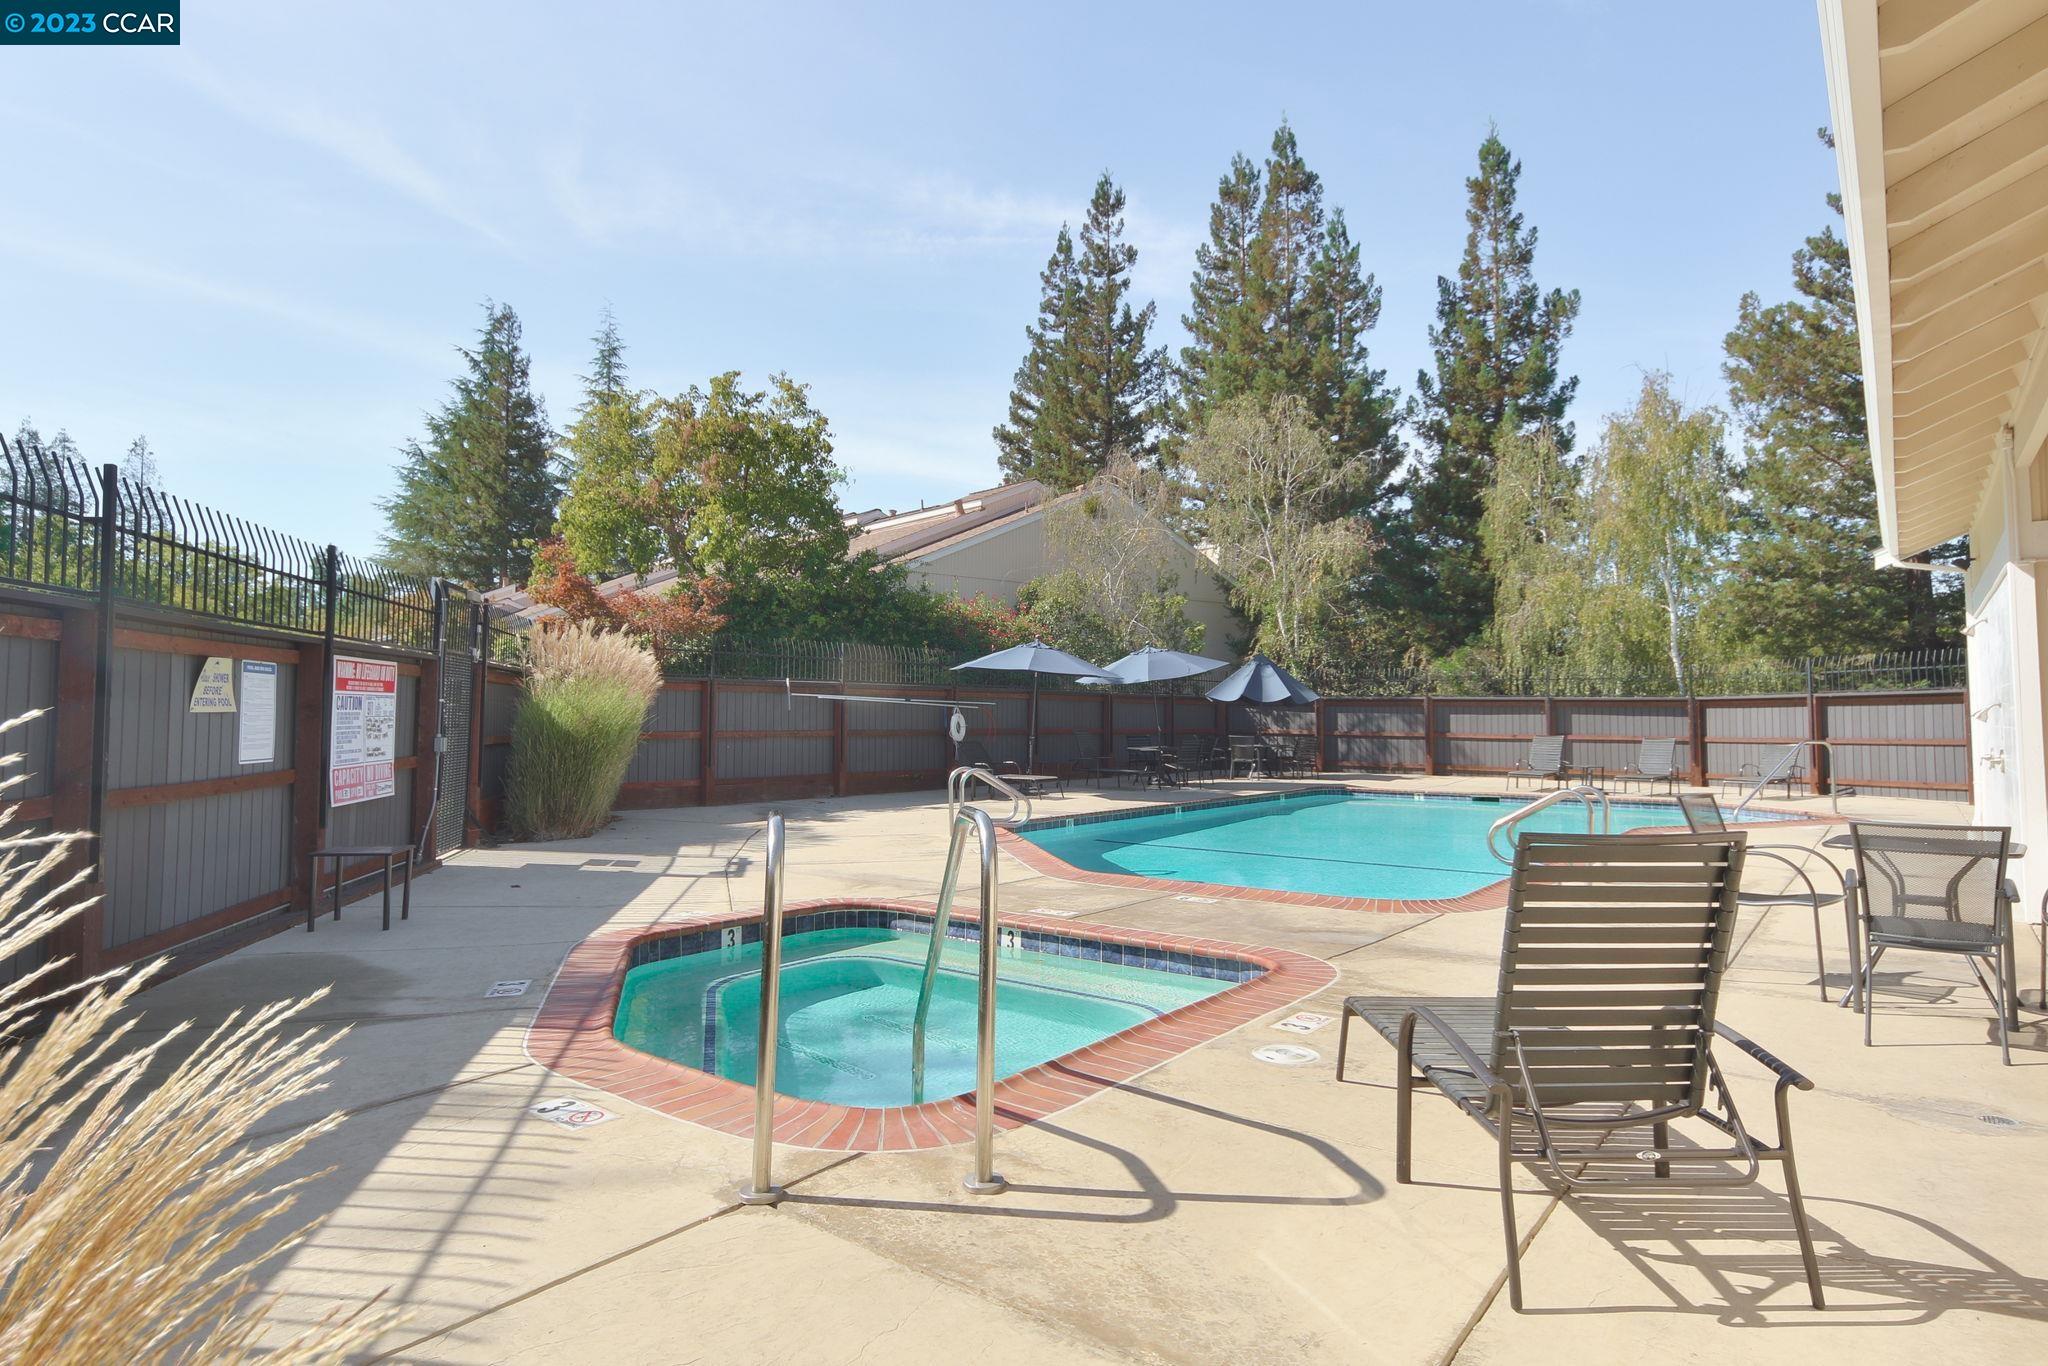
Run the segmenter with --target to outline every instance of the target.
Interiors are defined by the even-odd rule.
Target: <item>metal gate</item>
[[[437,643],[440,712],[438,729],[434,837],[437,855],[444,856],[464,846],[472,752],[477,724],[477,686],[481,670],[486,609],[479,595],[459,585],[436,579]]]

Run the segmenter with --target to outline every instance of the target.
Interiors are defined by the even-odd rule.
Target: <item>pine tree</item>
[[[1235,157],[1211,211],[1210,241],[1198,249],[1192,310],[1183,320],[1192,341],[1181,353],[1178,426],[1182,436],[1193,436],[1216,407],[1245,394],[1264,401],[1296,397],[1344,463],[1354,513],[1380,512],[1397,491],[1392,477],[1402,457],[1395,435],[1398,401],[1370,363],[1365,339],[1379,318],[1381,292],[1372,274],[1362,271],[1360,249],[1351,238],[1341,208],[1325,213],[1321,179],[1306,165],[1291,127],[1282,122],[1262,170],[1242,155]]]
[[[137,435],[120,463],[120,475],[127,487],[139,489],[161,489],[161,478],[159,466],[145,435]]]
[[[1744,295],[1737,324],[1727,337],[1724,371],[1747,447],[1737,476],[1744,496],[1738,511],[1736,566],[1715,604],[1715,615],[1766,656],[1926,648],[1955,643],[1959,611],[1956,577],[1874,567],[1879,538],[1851,270],[1846,243],[1829,227],[1807,238],[1793,256],[1794,299],[1765,306],[1754,292]],[[1933,557],[1950,559],[1953,549],[1944,547]]]
[[[451,382],[453,397],[425,418],[428,440],[406,442],[395,496],[380,503],[391,527],[385,538],[385,559],[404,572],[441,575],[484,587],[519,581],[525,573],[533,550],[551,528],[561,490],[552,459],[555,438],[540,398],[531,390],[528,358],[521,348],[521,327],[510,306],[485,304],[486,317],[476,349],[459,348],[466,371]]]
[[[665,549],[663,537],[637,496],[651,472],[655,400],[631,386],[624,358],[624,345],[613,316],[608,308],[592,341],[595,348],[590,373],[582,377],[585,392],[561,447],[568,493],[562,504],[558,528],[575,563],[587,573],[606,573],[628,566],[641,570],[649,569]]]
[[[1578,381],[1559,376],[1559,351],[1580,309],[1578,292],[1541,291],[1532,272],[1537,235],[1515,208],[1520,167],[1494,130],[1479,147],[1479,173],[1468,179],[1467,240],[1456,279],[1440,278],[1436,321],[1428,334],[1435,353],[1434,372],[1420,372],[1411,417],[1420,446],[1421,468],[1411,483],[1407,599],[1401,606],[1411,636],[1431,651],[1446,652],[1474,639],[1486,626],[1493,612],[1493,578],[1481,545],[1480,525],[1495,452],[1502,435],[1525,434],[1546,423],[1561,453],[1569,454],[1574,432],[1564,418]]]
[[[1147,345],[1157,308],[1149,303],[1134,312],[1129,298],[1137,248],[1123,241],[1125,196],[1105,171],[1095,187],[1076,253],[1072,235],[1064,224],[1042,277],[1039,320],[1026,331],[1031,344],[1014,382],[1008,423],[994,430],[1003,470],[1013,478],[1036,478],[1059,490],[1077,487],[1107,468],[1114,454],[1149,460],[1156,453],[1160,398],[1165,366],[1164,351]]]
[[[1219,184],[1217,198],[1210,211],[1209,241],[1197,249],[1190,311],[1182,320],[1191,340],[1180,356],[1178,426],[1183,436],[1199,431],[1212,407],[1235,396],[1251,392],[1262,349],[1258,317],[1253,302],[1253,257],[1260,224],[1261,184],[1258,168],[1250,158],[1238,153]]]

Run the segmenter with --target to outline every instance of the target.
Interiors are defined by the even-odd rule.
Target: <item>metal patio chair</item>
[[[1647,790],[1654,791],[1656,783],[1663,782],[1668,791],[1675,793],[1677,786],[1676,759],[1676,739],[1642,739],[1636,760],[1615,773],[1615,781],[1625,789],[1628,782],[1643,781]]]
[[[1780,1162],[1812,1304],[1823,1307],[1823,1292],[1790,1144],[1789,1091],[1812,1089],[1809,1079],[1716,1019],[1719,987],[1733,937],[1746,834],[1738,831],[1708,835],[1661,832],[1615,836],[1524,833],[1517,843],[1496,994],[1490,998],[1351,997],[1345,1001],[1337,1070],[1342,1080],[1351,1021],[1361,1017],[1398,1050],[1396,1180],[1411,1182],[1412,1092],[1418,1078],[1434,1086],[1495,1138],[1511,1306],[1524,1308],[1512,1188],[1514,1163],[1541,1164],[1566,1194],[1628,1187],[1662,1189],[1750,1184],[1766,1161]],[[1776,1142],[1764,1142],[1747,1130],[1712,1051],[1717,1039],[1747,1054],[1775,1074]],[[1670,1125],[1696,1118],[1727,1141],[1718,1147],[1671,1146]],[[1648,1128],[1648,1142],[1622,1131]]]
[[[1166,767],[1175,782],[1185,784],[1198,781],[1205,776],[1213,776],[1215,769],[1212,744],[1207,737],[1189,737],[1179,742],[1173,755],[1166,760]]]
[[[2009,987],[2013,979],[2013,911],[2019,895],[2006,873],[2010,849],[2009,828],[1931,825],[1854,821],[1849,825],[1856,864],[1846,878],[1860,935],[1859,967],[1850,992],[1864,1014],[1865,1046],[1871,1045],[1874,1002],[1871,990],[1877,962],[1893,948],[1962,956],[1997,1011],[2001,1061],[2010,1066],[2009,1028],[2012,1010]]]
[[[1511,787],[1522,779],[1536,780],[1549,779],[1562,783],[1567,776],[1563,753],[1565,738],[1558,735],[1535,736],[1530,740],[1527,755],[1513,764],[1508,771],[1507,776]]]
[[[1766,907],[1781,905],[1807,906],[1811,909],[1820,1000],[1829,1001],[1820,908],[1844,903],[1844,891],[1820,892],[1804,869],[1804,859],[1814,857],[1814,851],[1795,845],[1769,845],[1750,842],[1746,848],[1750,859],[1763,858],[1789,866],[1805,888],[1804,892],[1788,889],[1778,892],[1738,892],[1740,905]],[[1696,833],[1724,833],[1728,828],[1716,799],[1708,793],[1681,793],[1676,800],[1689,828]],[[1850,933],[1851,972],[1854,976],[1854,931]],[[1792,852],[1803,856],[1799,861],[1791,857]]]

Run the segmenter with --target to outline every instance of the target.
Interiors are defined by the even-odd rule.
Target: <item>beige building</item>
[[[1044,526],[1048,509],[1079,494],[1056,497],[1037,481],[1023,481],[963,495],[952,501],[900,512],[875,509],[847,515],[853,555],[869,552],[906,568],[912,581],[964,600],[980,595],[1014,605],[1024,584],[1058,570]],[[1189,616],[1204,627],[1203,650],[1230,654],[1246,627],[1232,610],[1210,559],[1169,530],[1166,534]],[[485,594],[493,616],[517,630],[556,613],[556,609],[535,604],[521,587],[502,587]],[[658,591],[675,582],[675,571],[664,563],[643,576],[626,575],[599,583],[598,592],[608,596],[627,590]]]
[[[2044,346],[2043,311],[2048,305],[2048,0],[1819,0],[1821,27],[1857,300],[1864,377],[1883,538],[1880,560],[1891,564],[1958,537],[1969,537],[1966,591],[1972,752],[1978,821],[2011,827],[2036,853],[2014,865],[2029,916],[2048,892],[2048,704],[2041,684],[2048,643],[2048,461],[2048,346]]]
[[[1057,506],[1084,495],[1075,492],[1055,497],[1038,481],[1024,481],[968,494],[955,501],[907,512],[854,514],[848,519],[858,528],[852,551],[871,551],[906,568],[914,581],[964,600],[980,595],[1014,605],[1024,584],[1063,568],[1047,537],[1046,515]],[[1204,627],[1203,648],[1212,653],[1231,653],[1246,627],[1230,606],[1211,559],[1169,530],[1166,535],[1189,617]]]

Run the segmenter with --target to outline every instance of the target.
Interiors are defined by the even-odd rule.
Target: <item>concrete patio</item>
[[[1334,986],[997,1142],[1010,1193],[985,1200],[961,1194],[965,1148],[898,1154],[778,1153],[789,1201],[771,1210],[737,1205],[749,1144],[553,1077],[525,1053],[525,1029],[563,955],[592,931],[760,906],[762,808],[633,812],[587,842],[470,851],[416,887],[412,921],[382,935],[371,907],[245,948],[157,987],[145,1000],[153,1029],[332,986],[314,1015],[322,1029],[348,1027],[343,1065],[320,1104],[350,1116],[312,1157],[332,1169],[300,1208],[325,1222],[267,1281],[289,1326],[380,1293],[407,1314],[378,1350],[400,1361],[839,1362],[869,1361],[1390,1362],[2033,1359],[2048,1328],[2048,1027],[2031,1012],[2001,1068],[1986,1003],[1954,960],[1897,955],[1883,966],[1876,1048],[1861,1046],[1860,1018],[1816,998],[1809,923],[1798,909],[1746,915],[1720,1014],[1817,1081],[1792,1107],[1830,1309],[1809,1309],[1776,1173],[1747,1189],[1557,1202],[1525,1168],[1520,1202],[1530,1314],[1508,1311],[1489,1141],[1439,1099],[1418,1106],[1416,1185],[1393,1182],[1393,1053],[1369,1033],[1355,1039],[1347,1082],[1334,1079],[1337,1025],[1297,1037],[1270,1027],[1297,1008],[1335,1016],[1346,993],[1485,994],[1494,981],[1501,913],[1372,914],[1082,886],[1002,861],[1004,908],[1298,950],[1337,966]],[[945,828],[930,793],[789,803],[789,897],[933,897]],[[572,1131],[527,1114],[527,1107],[567,1094],[617,1110],[616,1121]],[[1770,1130],[1768,1075],[1730,1049],[1723,1059],[1751,1124]],[[1846,812],[1967,820],[1956,805],[1847,798]],[[1159,799],[1136,792],[1081,793],[1040,804],[1050,814]],[[1255,1047],[1306,1043],[1321,1059],[1295,1068],[1255,1061]],[[1825,919],[1835,987],[1847,968],[1839,913]],[[1412,779],[1413,790],[1500,790],[1497,781]],[[1772,842],[1817,843],[1825,826],[1774,829]],[[2021,981],[2032,982],[2037,941],[2021,932]],[[487,999],[493,982],[530,980],[524,996]]]

